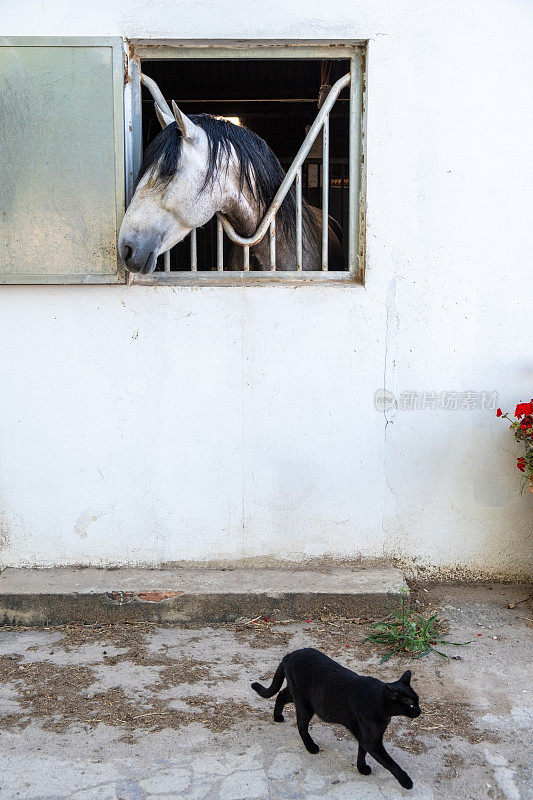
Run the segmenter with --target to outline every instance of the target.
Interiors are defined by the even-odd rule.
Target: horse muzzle
[[[123,260],[128,271],[134,273],[147,274],[151,273],[155,269],[158,252],[161,242],[160,237],[143,237],[134,235],[130,235],[119,239],[119,255]]]

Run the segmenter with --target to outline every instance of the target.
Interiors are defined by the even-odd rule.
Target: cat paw
[[[279,722],[284,722],[284,715],[282,714],[274,714],[274,721]]]
[[[369,775],[373,772],[372,771],[370,766],[366,764],[361,765],[361,766],[357,765],[357,768],[361,775]]]
[[[413,782],[409,776],[405,773],[398,778],[398,779],[401,786],[406,789],[410,790],[413,786]]]
[[[316,754],[320,752],[320,748],[319,747],[316,743],[312,742],[310,743],[305,745],[308,752],[312,754]]]

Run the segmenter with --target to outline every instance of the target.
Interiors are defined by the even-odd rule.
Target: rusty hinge
[[[129,56],[127,52],[128,51],[124,51],[124,83],[125,85],[130,82],[129,69]]]

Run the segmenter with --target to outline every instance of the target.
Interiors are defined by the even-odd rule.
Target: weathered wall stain
[[[79,516],[75,525],[74,526],[74,530],[77,536],[82,539],[86,539],[90,525],[113,510],[110,508],[96,508],[94,509],[90,509]]]
[[[1,520],[0,523],[0,551],[8,548],[9,544],[9,537],[7,527]]]

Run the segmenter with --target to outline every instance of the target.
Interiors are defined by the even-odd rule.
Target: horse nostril
[[[131,247],[126,245],[123,249],[123,259],[127,264],[131,257],[133,252]]]

